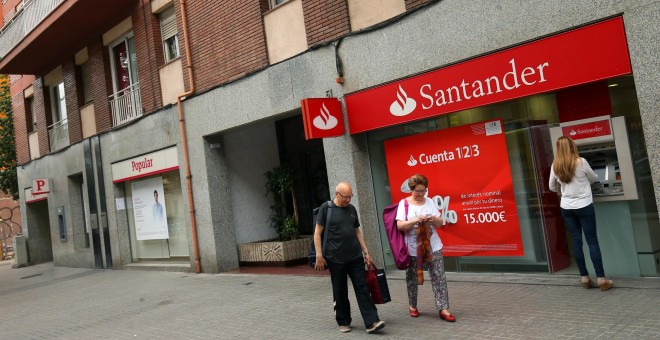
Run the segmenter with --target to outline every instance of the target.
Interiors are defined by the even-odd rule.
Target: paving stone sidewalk
[[[595,289],[586,290],[579,285],[577,276],[502,274],[464,274],[448,273],[451,310],[459,320],[455,324],[441,321],[434,312],[430,283],[420,287],[420,317],[415,319],[408,316],[405,283],[400,272],[388,272],[393,302],[378,306],[381,319],[386,321],[386,327],[377,334],[367,335],[352,294],[353,331],[345,334],[339,332],[334,319],[329,277],[237,274],[200,274],[125,270],[121,271],[62,268],[46,264],[12,270],[10,262],[0,262],[0,339],[323,339],[656,339],[660,338],[660,280],[656,278],[640,279],[617,279],[617,287],[605,293]]]

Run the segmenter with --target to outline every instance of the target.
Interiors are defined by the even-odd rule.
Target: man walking
[[[386,324],[379,319],[376,307],[371,298],[369,289],[366,282],[365,262],[371,263],[372,261],[359,226],[360,226],[356,209],[349,203],[353,196],[351,187],[347,182],[342,182],[337,185],[334,199],[321,205],[317,217],[314,238],[314,242],[316,249],[316,270],[324,270],[326,263],[330,271],[333,293],[336,303],[336,320],[339,326],[339,330],[344,333],[351,331],[351,320],[350,303],[348,297],[347,275],[350,277],[356,296],[361,315],[364,321],[367,333],[372,333],[383,328]],[[327,227],[325,250],[321,248],[323,244],[321,238],[323,231]],[[328,226],[324,226],[328,209],[332,209]]]

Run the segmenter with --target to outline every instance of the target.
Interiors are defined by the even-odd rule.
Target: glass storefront
[[[183,207],[183,198],[179,171],[177,170],[141,178],[136,180],[123,182],[126,195],[125,201],[129,223],[129,234],[131,246],[132,261],[137,262],[145,260],[160,260],[164,259],[177,260],[188,262],[190,255],[188,240],[185,225],[185,215]],[[133,203],[133,194],[134,182],[144,181],[151,180],[158,183],[162,182],[163,197],[158,199],[164,206],[164,210],[166,214],[167,232],[167,238],[159,239],[143,239],[139,240],[138,233],[136,226],[135,213]],[[153,195],[150,191],[148,196]],[[152,204],[150,200],[148,204]]]
[[[527,272],[555,272],[572,274],[578,272],[569,253],[571,245],[558,212],[558,197],[547,189],[547,178],[553,158],[553,141],[550,136],[550,129],[566,121],[568,117],[564,98],[557,99],[564,89],[438,116],[430,119],[367,132],[368,147],[373,178],[377,208],[379,212],[391,203],[391,198],[384,145],[385,141],[415,134],[441,130],[494,119],[502,119],[504,128],[524,251],[524,256],[508,257],[478,257],[474,256],[446,257],[445,262],[448,271]],[[634,84],[633,76],[624,76],[610,79],[602,84],[604,95],[591,101],[578,97],[578,102],[586,107],[575,108],[578,116],[587,112],[600,112],[595,103],[610,103],[608,109],[612,117],[624,117],[638,194],[638,199],[596,203],[599,234],[606,270],[609,275],[644,276],[658,275],[658,270],[652,255],[645,257],[645,244],[639,240],[652,238],[654,228],[658,228],[658,216]],[[388,243],[383,242],[386,267],[394,268]],[[387,239],[381,219],[381,239]],[[575,87],[578,93],[585,90]],[[616,221],[617,225],[613,225],[610,221]]]

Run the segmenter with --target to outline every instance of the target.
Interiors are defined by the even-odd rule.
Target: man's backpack
[[[410,264],[410,257],[407,245],[405,241],[405,233],[398,230],[397,226],[396,215],[399,203],[395,203],[385,208],[383,212],[383,220],[389,242],[396,267],[400,270],[406,269]],[[406,199],[403,199],[405,208],[406,221],[407,219],[409,205]]]
[[[326,216],[326,222],[324,226],[324,230],[322,236],[322,248],[323,256],[325,259],[325,252],[327,240],[327,235],[331,213],[332,210],[331,205],[331,201],[328,201],[328,210]],[[308,264],[314,269],[316,265],[316,251],[314,241],[314,237],[312,237],[307,258],[308,260]],[[312,221],[313,225],[312,229],[315,234],[316,222],[317,218],[320,207],[316,207],[318,208],[313,209],[313,217]],[[327,263],[326,266],[327,269]]]

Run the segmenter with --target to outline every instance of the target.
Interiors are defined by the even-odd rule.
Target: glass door
[[[133,34],[128,35],[111,46],[111,58],[113,73],[113,90],[116,93],[129,88],[134,84],[138,82],[137,65],[137,59],[136,55]]]

